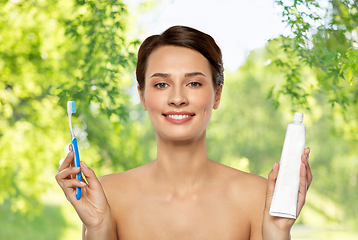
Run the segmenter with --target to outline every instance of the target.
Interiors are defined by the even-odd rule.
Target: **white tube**
[[[280,161],[280,167],[276,183],[269,213],[271,216],[275,216],[296,219],[298,191],[299,189],[300,174],[301,156],[304,152],[306,136],[306,126],[302,124],[303,114],[295,112],[294,121],[288,124],[285,138]]]

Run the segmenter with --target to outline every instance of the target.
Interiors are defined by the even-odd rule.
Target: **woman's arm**
[[[87,229],[86,225],[83,224],[82,239],[85,240],[92,240],[103,239],[114,240],[118,240],[113,221],[107,221],[109,222],[104,222],[102,225],[97,227],[98,228],[91,229]]]
[[[71,148],[70,152],[62,163],[56,176],[56,179],[59,185],[62,189],[68,201],[72,204],[81,220],[86,227],[84,230],[83,239],[104,239],[112,240],[117,238],[112,238],[113,233],[115,233],[114,225],[112,219],[110,207],[101,184],[92,169],[82,162],[81,163],[80,167],[76,168],[72,167],[74,155]],[[76,198],[76,187],[82,187],[82,196],[78,201]],[[74,177],[74,175],[81,171],[87,181],[87,183],[82,177],[82,182]]]
[[[274,191],[276,181],[278,174],[279,168],[279,164],[275,162],[273,169],[269,174],[267,187],[265,208],[264,213],[262,229],[262,240],[290,240],[290,231],[295,221],[295,219],[286,218],[270,216],[269,211]],[[305,203],[307,191],[312,181],[313,177],[310,166],[308,160],[310,149],[307,147],[301,157],[300,180],[297,207],[297,217],[298,217]]]

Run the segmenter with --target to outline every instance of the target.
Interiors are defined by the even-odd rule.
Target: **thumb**
[[[269,173],[268,178],[267,188],[266,195],[265,211],[267,211],[268,212],[270,208],[272,199],[273,197],[276,181],[278,175],[279,169],[279,165],[277,161],[274,163],[273,170]]]
[[[90,188],[95,189],[103,188],[101,186],[101,185],[98,180],[96,176],[94,171],[90,168],[82,161],[80,163],[81,170],[87,181]]]

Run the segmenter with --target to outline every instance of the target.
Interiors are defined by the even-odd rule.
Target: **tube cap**
[[[301,122],[302,124],[303,120],[303,113],[295,112],[294,114],[293,121],[296,122]]]

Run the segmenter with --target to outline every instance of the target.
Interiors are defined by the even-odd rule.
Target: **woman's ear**
[[[144,110],[148,110],[147,109],[144,96],[144,90],[142,91],[141,92],[140,87],[141,86],[137,85],[137,89],[140,97],[141,103],[142,106]]]
[[[221,82],[220,85],[217,89],[215,95],[215,100],[214,104],[213,109],[216,109],[214,110],[218,109],[220,102],[221,96],[223,85]]]

